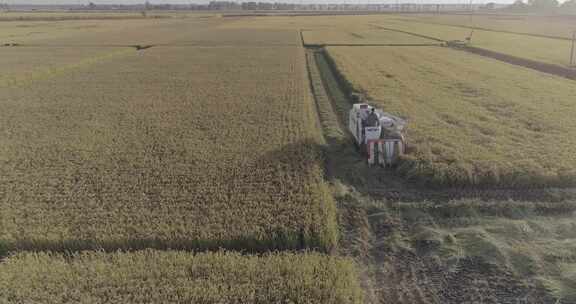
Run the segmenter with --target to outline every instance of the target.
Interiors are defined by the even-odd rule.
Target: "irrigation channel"
[[[346,127],[346,117],[351,104],[344,86],[339,79],[340,75],[322,48],[307,48],[306,53],[310,84],[316,102],[318,115],[325,139],[326,174],[338,207],[338,218],[341,229],[341,236],[338,254],[349,256],[358,261],[362,285],[366,293],[366,303],[436,303],[440,304],[481,303],[552,303],[553,301],[545,291],[523,281],[508,269],[491,264],[480,258],[467,256],[459,258],[452,266],[427,251],[435,246],[434,242],[415,234],[414,228],[420,224],[403,218],[401,203],[425,204],[430,203],[445,203],[457,199],[467,199],[483,204],[488,202],[514,200],[526,202],[560,202],[570,197],[576,197],[576,190],[558,189],[432,189],[405,181],[393,172],[378,168],[369,168],[356,149]]]

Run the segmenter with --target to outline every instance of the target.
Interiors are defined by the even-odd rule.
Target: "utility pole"
[[[574,31],[572,35],[571,51],[570,56],[570,67],[575,67],[576,65],[575,58],[575,54],[574,54],[576,47],[576,31]]]
[[[470,0],[469,5],[469,25],[471,29],[470,33],[469,34],[467,38],[466,36],[466,40],[468,44],[472,43],[472,41],[475,29],[474,18],[474,14],[475,12],[473,8],[473,0]]]

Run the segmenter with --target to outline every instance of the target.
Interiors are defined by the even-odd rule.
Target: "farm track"
[[[527,68],[541,72],[558,76],[573,80],[576,80],[576,69],[565,67],[559,65],[542,62],[523,58],[507,54],[486,49],[480,47],[476,47],[465,45],[458,45],[438,38],[398,29],[373,25],[376,28],[384,30],[392,31],[441,42],[441,44],[431,45],[434,46],[446,46],[456,50],[465,51],[477,55],[493,59],[510,64]]]

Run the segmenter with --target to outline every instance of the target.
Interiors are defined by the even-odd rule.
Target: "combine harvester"
[[[362,95],[356,93],[352,95],[353,101],[361,103],[355,103],[349,113],[349,130],[353,135],[356,144],[360,151],[366,153],[369,167],[376,164],[384,167],[390,167],[396,165],[401,157],[405,152],[406,142],[404,133],[406,125],[405,120],[376,108],[365,102]]]

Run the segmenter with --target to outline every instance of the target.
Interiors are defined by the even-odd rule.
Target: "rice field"
[[[131,54],[135,51],[130,48],[90,47],[78,49],[63,47],[8,47],[4,48],[0,48],[0,65],[2,72],[0,75],[0,88],[12,88],[20,86],[24,86],[32,81],[43,79],[52,78],[58,75],[65,74],[77,69],[85,69],[91,66],[114,58]]]
[[[576,19],[572,16],[567,15],[563,16],[556,16],[550,15],[546,16],[513,14],[475,14],[471,16],[468,14],[443,14],[439,15],[421,14],[423,15],[405,16],[398,19],[415,22],[420,22],[467,27],[473,27],[497,31],[502,31],[563,38],[571,38],[573,30],[576,30]]]
[[[360,46],[370,44],[399,45],[437,44],[440,44],[436,41],[393,31],[381,30],[360,29],[356,30],[321,30],[310,30],[301,32],[305,43],[310,44],[331,45],[335,44],[354,45]]]
[[[299,303],[358,304],[363,303],[363,295],[357,280],[357,272],[351,260],[311,253],[303,254],[277,253],[260,256],[244,256],[238,253],[224,252],[207,253],[167,252],[147,250],[142,252],[126,253],[81,252],[70,256],[53,253],[23,253],[8,257],[0,266],[0,289],[2,293],[1,303],[92,303]]]
[[[556,39],[544,37],[539,37],[492,31],[480,30],[474,30],[464,27],[415,22],[414,21],[386,20],[382,22],[376,22],[372,24],[377,27],[382,27],[386,29],[395,29],[432,37],[447,41],[458,40],[463,41],[472,34],[472,39],[470,45],[476,47],[536,61],[565,66],[569,65],[571,45],[571,41],[563,39]]]
[[[447,185],[542,186],[561,186],[574,185],[576,163],[572,152],[576,146],[572,136],[576,130],[572,117],[576,115],[572,102],[576,92],[572,81],[461,52],[444,48],[432,47],[379,48],[375,47],[352,48],[346,47],[330,47],[326,49],[339,70],[354,88],[368,93],[383,109],[407,118],[409,122],[409,144],[413,149],[399,169],[405,176],[432,184]]]
[[[555,22],[538,18],[532,19],[526,17],[528,21],[518,21],[511,26],[509,32],[501,32],[513,21],[500,25],[494,22],[494,27],[486,26],[484,30],[467,28],[466,23],[462,18],[450,15],[440,16],[421,15],[407,16],[391,14],[381,15],[351,16],[304,16],[288,17],[245,18],[228,22],[221,26],[227,28],[275,29],[287,29],[302,30],[305,42],[309,44],[345,44],[360,45],[381,44],[385,45],[404,44],[437,44],[441,41],[451,41],[456,40],[463,41],[472,34],[471,46],[535,61],[558,65],[565,67],[569,65],[571,42],[567,39],[574,29],[570,20]],[[475,16],[480,24],[492,22],[485,16]],[[456,22],[443,22],[443,18],[461,20]],[[524,35],[525,32],[532,35]]]
[[[250,250],[316,248],[327,251],[335,246],[337,237],[333,202],[324,185],[320,148],[321,140],[307,83],[303,48],[288,45],[275,47],[158,47],[122,55],[94,64],[30,82],[26,85],[2,88],[0,121],[4,136],[0,151],[0,193],[5,193],[0,205],[0,243],[12,250],[20,249],[159,248],[204,249],[221,247]],[[297,33],[280,37],[297,38]]]
[[[30,13],[29,19],[0,22],[0,53],[0,303],[332,303],[336,304],[437,303],[571,303],[576,301],[573,218],[575,208],[570,189],[548,189],[576,186],[574,100],[576,89],[572,81],[438,45],[443,41],[462,40],[471,33],[460,16],[415,15],[222,17],[218,15],[150,12],[170,18],[144,18],[127,14],[61,13]],[[345,89],[365,92],[383,109],[408,119],[408,153],[395,173],[366,167],[364,158],[350,144],[339,117],[349,109]],[[526,28],[530,35],[497,31],[518,32],[529,19],[493,21],[485,16],[477,20],[487,29],[474,31],[472,46],[548,63],[565,66],[567,42],[562,22]],[[554,202],[527,201],[439,200],[445,191],[457,189],[464,193],[535,190],[546,189],[547,197],[558,196]],[[378,193],[403,191],[418,202],[405,202]],[[304,44],[326,47],[306,50]],[[397,174],[420,183],[408,183]]]

